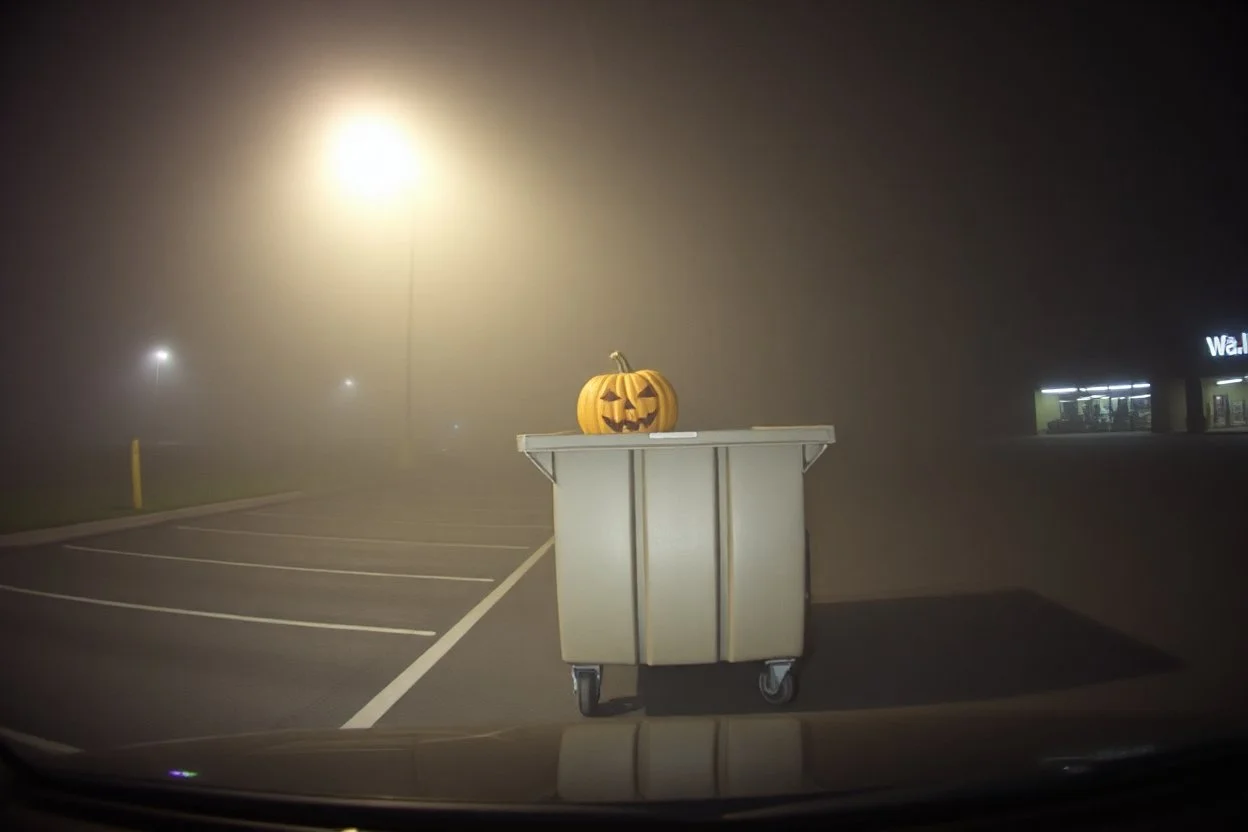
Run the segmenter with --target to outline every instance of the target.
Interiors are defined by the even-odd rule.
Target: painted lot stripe
[[[328,574],[388,578],[494,583],[494,579],[481,577],[469,577],[347,570],[268,564],[175,556],[66,544],[62,548],[77,551],[111,554],[133,557],[216,565],[293,571]]]
[[[391,523],[415,526],[429,526],[455,528],[484,529],[525,529],[548,530],[553,529],[553,525],[549,523],[515,524],[502,524],[471,522],[461,522],[414,520],[403,521],[395,520],[374,521],[375,522]]]
[[[390,539],[343,537],[270,532],[179,525],[175,527],[180,530],[239,535],[352,543],[378,544],[417,547],[436,547],[509,550],[527,550],[529,546],[523,545],[491,544],[477,543],[413,541]]]
[[[382,717],[468,633],[484,616],[549,550],[555,541],[553,535],[460,620],[448,630],[413,662],[341,727],[345,729],[370,728]]]
[[[32,596],[118,608],[245,622],[312,628],[429,637],[437,635],[434,631],[359,625],[268,618],[137,604],[40,591],[0,584],[0,591],[4,591]]]
[[[482,513],[499,514],[520,514],[527,515],[548,513],[550,509],[545,507],[501,507],[463,506],[438,506],[428,505],[423,507],[425,511],[432,513],[451,513],[458,512],[478,514]]]
[[[552,508],[537,506],[528,508],[510,507],[485,507],[478,505],[444,506],[438,506],[422,504],[418,510],[411,513],[431,516],[436,515],[459,514],[479,515],[484,514],[514,518],[518,516],[531,516],[536,515],[549,516]],[[404,510],[400,506],[398,510]]]
[[[426,526],[495,529],[552,529],[551,524],[503,524],[481,523],[459,523],[439,521],[405,520],[381,518],[346,517],[342,516],[310,513],[253,511],[246,513],[251,516],[302,518],[391,524],[409,526]]]

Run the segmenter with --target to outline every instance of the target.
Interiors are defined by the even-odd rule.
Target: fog
[[[478,789],[502,780],[504,800],[577,802],[568,772],[606,784],[580,797],[673,798],[657,771],[739,808],[793,781],[857,798],[937,774],[942,788],[985,765],[995,817],[1015,762],[1032,808],[1040,771],[1112,786],[1190,758],[1137,718],[1207,716],[1217,732],[1248,725],[1248,650],[1242,473],[1248,453],[1248,329],[1243,278],[1248,129],[1242,84],[1248,4],[1030,3],[977,0],[234,0],[42,0],[6,16],[0,112],[0,627],[8,676],[0,682],[0,748],[56,752],[60,771],[109,772],[158,785],[163,800],[184,789],[223,794],[240,771],[249,794],[376,795],[478,806]],[[578,430],[578,393],[619,354],[666,377],[678,397],[678,435],[640,442],[516,436]],[[592,426],[671,429],[663,379],[602,381],[582,414]],[[690,437],[684,432],[785,425],[808,429]],[[711,766],[699,777],[687,739],[702,736]],[[241,745],[175,746],[177,739],[230,736]],[[466,767],[477,742],[489,764]]]
[[[415,434],[430,447],[450,440],[505,450],[517,433],[574,429],[575,394],[614,349],[670,378],[681,398],[682,427],[707,429],[756,424],[835,423],[846,437],[928,437],[1005,428],[993,403],[1043,372],[1156,329],[1181,305],[1212,310],[1232,288],[1243,243],[1221,215],[1215,181],[1242,180],[1242,121],[1207,133],[1198,151],[1183,136],[1216,116],[1222,99],[1204,64],[1156,52],[1169,28],[1162,12],[1142,14],[1129,33],[1063,12],[966,16],[911,4],[845,4],[817,19],[816,4],[665,3],[302,3],[193,8],[152,3],[44,4],[27,14],[8,65],[3,327],[4,434],[12,443],[114,441],[144,432],[175,441],[394,442],[403,434],[409,253],[414,251],[413,377]],[[410,124],[421,174],[409,201],[360,202],[337,190],[326,171],[325,139],[343,113],[375,106]],[[173,353],[156,389],[150,351],[163,344]],[[1085,60],[1104,64],[1097,85],[1078,81]],[[1216,39],[1216,21],[1190,37]]]

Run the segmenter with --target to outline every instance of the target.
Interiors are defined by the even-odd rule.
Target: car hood
[[[1068,777],[1117,760],[1141,758],[1213,740],[1244,736],[1243,727],[1198,717],[972,712],[952,716],[901,712],[847,714],[634,718],[583,720],[566,724],[422,729],[380,728],[357,730],[292,731],[156,743],[107,751],[39,756],[37,765],[44,773],[82,778],[134,779],[189,788],[316,796],[505,804],[609,804],[856,793],[864,791]]]

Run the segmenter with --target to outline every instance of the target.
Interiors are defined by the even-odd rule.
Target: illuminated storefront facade
[[[1151,381],[1104,380],[1099,383],[1089,383],[1050,387],[1043,387],[1035,392],[1036,429],[1038,433],[1055,434],[1137,431],[1151,431],[1153,427]]]
[[[1240,328],[1232,333],[1221,332],[1205,336],[1206,357],[1200,381],[1201,399],[1201,418],[1207,431],[1240,431],[1248,429],[1248,328]]]
[[[1152,355],[1142,359],[1122,361],[1137,368],[1133,371],[1066,374],[1042,382],[1033,389],[1035,433],[1045,435],[1151,432],[1248,432],[1248,324],[1186,332],[1172,341],[1168,349],[1154,349]]]

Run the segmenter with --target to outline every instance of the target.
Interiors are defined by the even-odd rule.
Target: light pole
[[[171,354],[168,349],[161,347],[153,350],[151,356],[155,369],[154,374],[153,397],[153,421],[152,428],[154,433],[161,428],[164,421],[161,412],[162,402],[160,394],[160,381],[161,369],[171,359]]]
[[[405,360],[405,416],[404,439],[400,461],[401,466],[406,469],[412,466],[413,432],[413,350],[415,309],[414,305],[416,244],[415,239],[415,219],[414,209],[408,219],[408,273]]]
[[[161,367],[170,359],[170,354],[168,350],[163,348],[159,348],[154,351],[152,355],[155,362],[155,388],[159,396],[160,373]]]
[[[404,370],[405,386],[404,440],[401,450],[401,466],[410,468],[413,443],[413,363],[415,299],[416,239],[415,199],[412,190],[415,183],[416,165],[412,144],[399,121],[379,115],[366,113],[342,122],[335,134],[332,149],[333,163],[339,178],[354,194],[371,200],[383,199],[397,194],[404,197],[410,213],[406,216],[408,257],[406,334]]]

